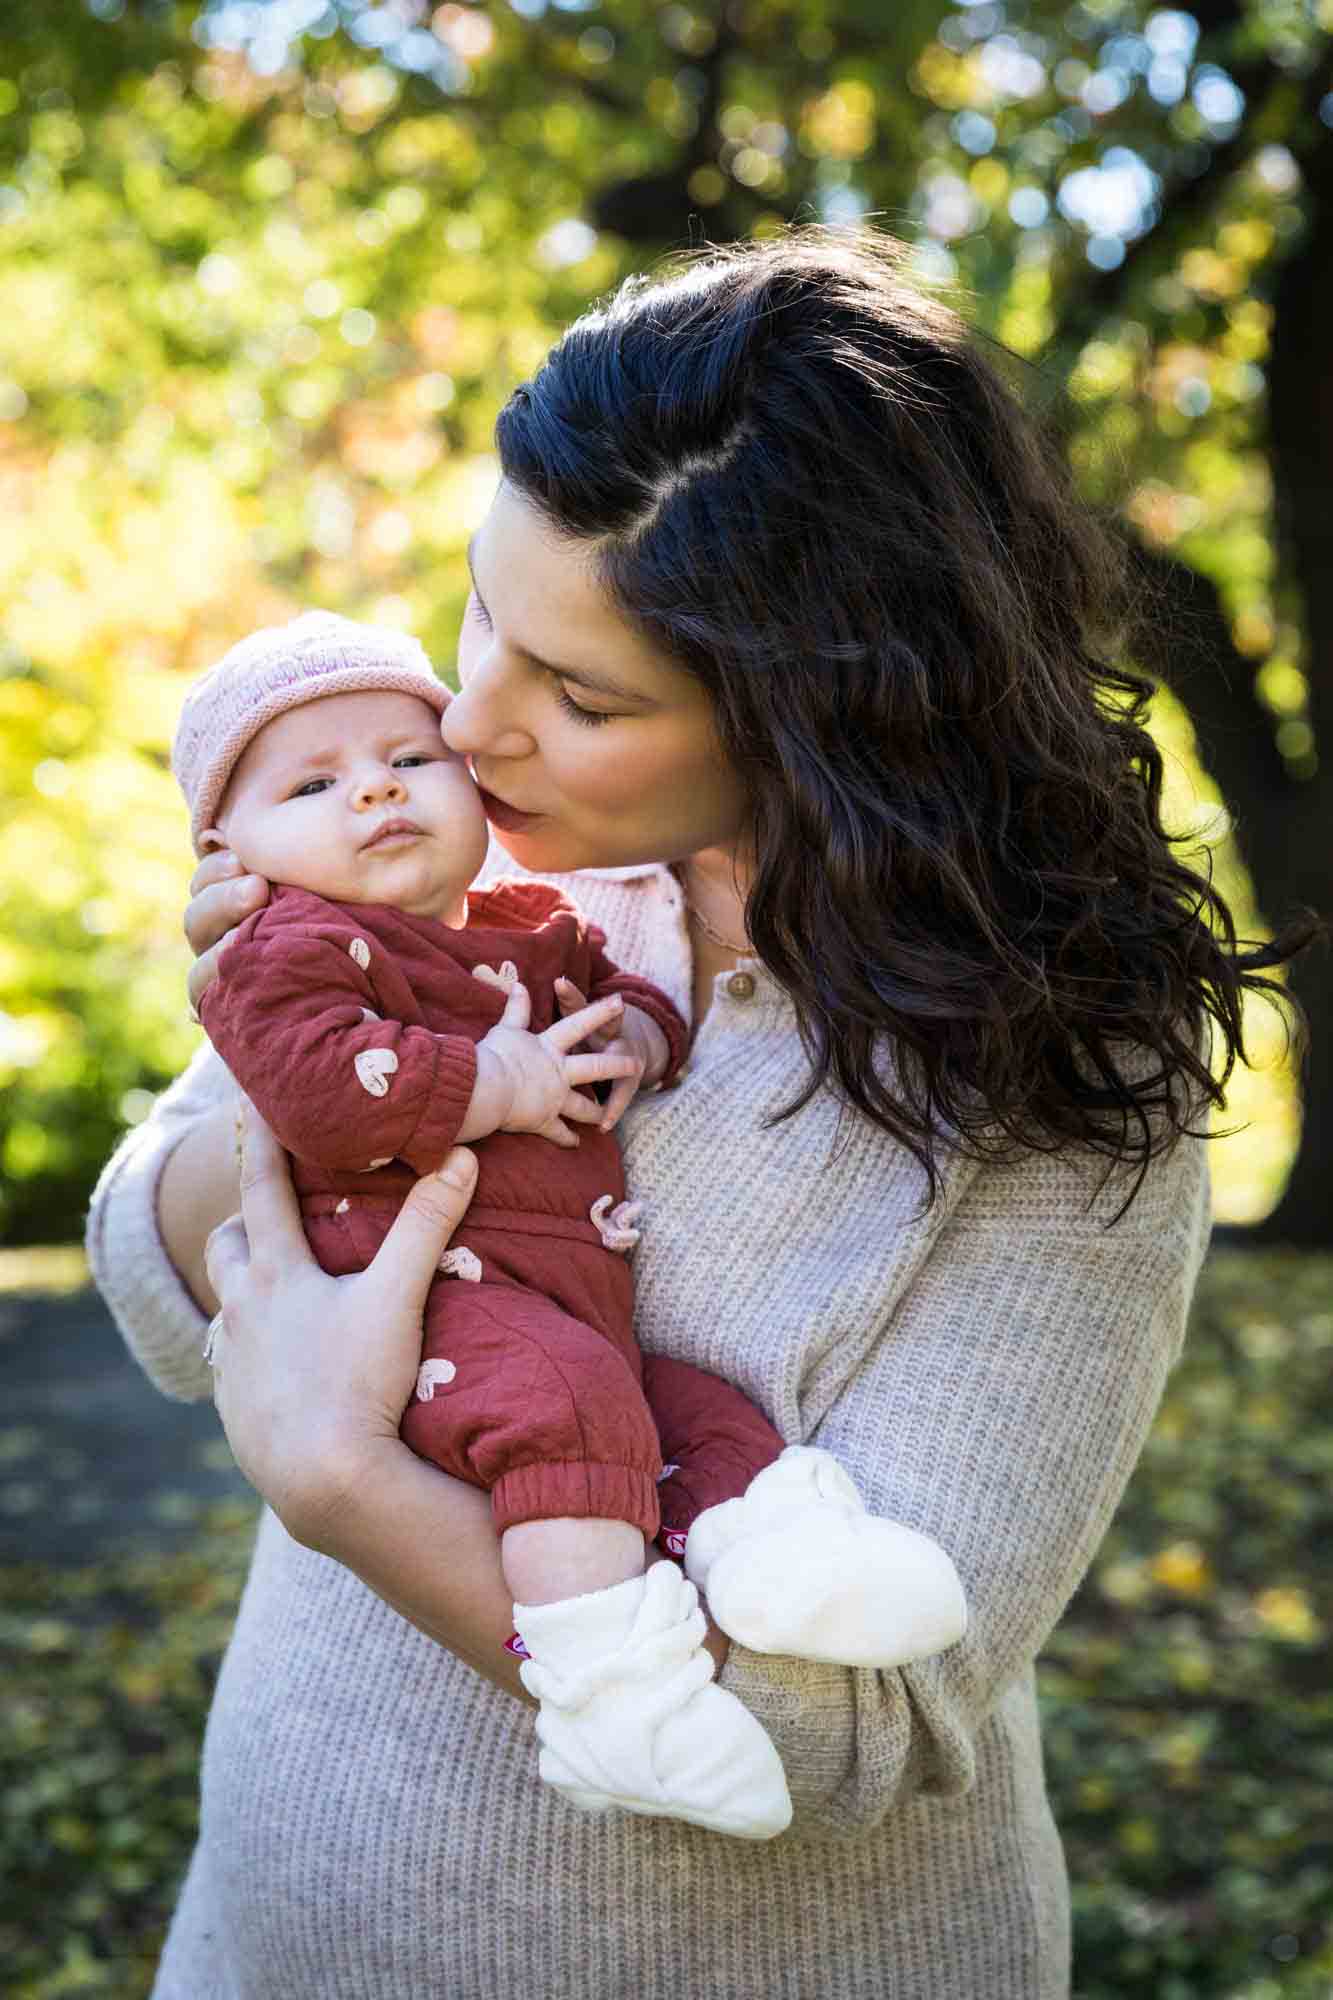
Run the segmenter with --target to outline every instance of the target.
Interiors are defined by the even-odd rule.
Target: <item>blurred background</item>
[[[0,1846],[0,1952],[20,1997],[144,1993],[193,1826],[197,1739],[255,1519],[209,1410],[167,1406],[125,1362],[75,1248],[100,1164],[192,1053],[180,919],[192,858],[166,754],[185,680],[247,630],[319,604],[415,631],[448,676],[466,587],[463,548],[495,488],[491,428],[498,405],[584,305],[670,248],[813,221],[880,226],[911,244],[915,271],[1006,349],[1062,439],[1087,500],[1119,519],[1139,573],[1169,608],[1136,664],[1158,683],[1152,728],[1168,759],[1167,817],[1253,939],[1302,906],[1333,916],[1333,0],[1206,0],[1186,11],[1129,0],[730,0],[724,6],[643,0],[189,0],[11,0],[0,13],[0,1432],[0,1636],[11,1672],[0,1732],[8,1805]],[[1211,1155],[1217,1224],[1189,1348],[1124,1511],[1042,1667],[1053,1788],[1076,1879],[1079,1995],[1269,2000],[1333,1995],[1333,1712],[1320,1541],[1332,1527],[1333,965],[1316,949],[1289,977],[1315,1031],[1301,1070],[1273,1007],[1254,1005]]]

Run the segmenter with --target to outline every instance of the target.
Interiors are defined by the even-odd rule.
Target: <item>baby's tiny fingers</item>
[[[601,1119],[601,1129],[605,1132],[612,1131],[633,1100],[638,1087],[638,1074],[616,1081],[609,1095]]]
[[[561,1117],[555,1117],[542,1129],[539,1135],[545,1137],[553,1143],[565,1149],[576,1148],[579,1142],[577,1135],[566,1125]]]
[[[552,1048],[562,1053],[571,1049],[592,1033],[620,1020],[623,1014],[623,1002],[620,995],[610,995],[567,1016],[546,1030],[542,1038]]]
[[[566,1057],[563,1063],[563,1072],[566,1082],[575,1085],[601,1082],[638,1074],[641,1066],[633,1056],[613,1054],[606,1050]]]
[[[555,982],[558,999],[562,1014],[571,1014],[588,1005],[586,996],[573,981],[564,976]]]
[[[594,1099],[587,1098],[576,1091],[571,1091],[562,1106],[561,1117],[572,1122],[582,1124],[596,1124],[602,1119],[603,1107]]]
[[[530,998],[527,987],[520,982],[514,984],[508,994],[499,1026],[508,1028],[527,1029],[530,1016]]]

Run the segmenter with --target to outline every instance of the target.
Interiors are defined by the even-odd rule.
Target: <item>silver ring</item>
[[[209,1322],[202,1348],[204,1362],[211,1367],[215,1366],[214,1354],[217,1336],[223,1325],[224,1317],[223,1311],[219,1310]]]

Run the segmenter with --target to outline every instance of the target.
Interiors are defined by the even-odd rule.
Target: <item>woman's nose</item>
[[[498,668],[480,660],[473,663],[458,692],[453,696],[441,719],[441,732],[444,743],[458,755],[480,755],[509,758],[530,755],[535,748],[535,738],[515,714],[507,690],[506,678]]]
[[[353,805],[357,810],[380,803],[401,803],[408,797],[407,786],[398,772],[391,767],[371,767],[360,773],[353,787]]]

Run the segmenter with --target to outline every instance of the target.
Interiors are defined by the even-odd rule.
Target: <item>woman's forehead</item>
[[[553,669],[596,674],[599,667],[622,679],[632,676],[646,695],[661,695],[687,675],[631,624],[608,594],[597,570],[598,543],[561,535],[509,481],[503,481],[470,546],[470,560],[479,595],[507,643]]]

